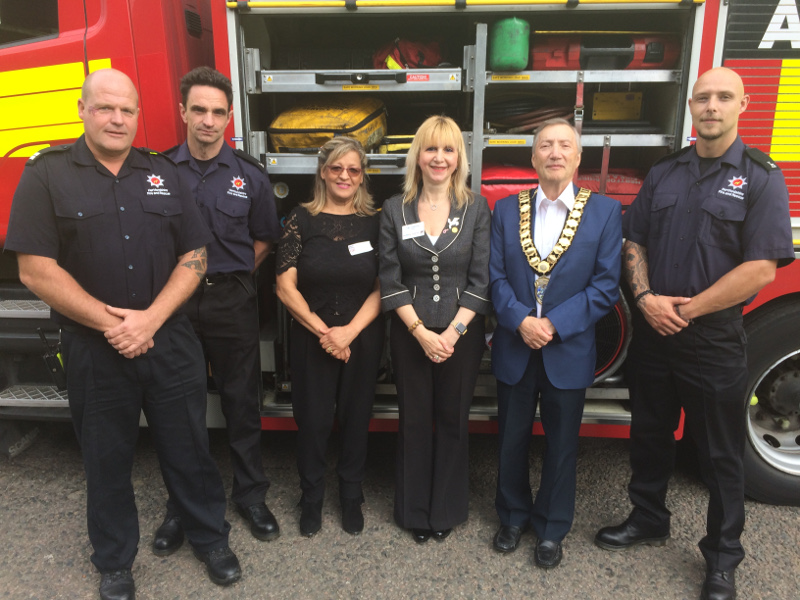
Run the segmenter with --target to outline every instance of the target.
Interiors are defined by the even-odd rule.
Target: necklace
[[[428,200],[428,205],[431,211],[435,211],[438,209],[439,205],[442,201],[442,199],[439,199],[435,204],[432,200]]]

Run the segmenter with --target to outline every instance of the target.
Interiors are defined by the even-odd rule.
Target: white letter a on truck
[[[800,48],[800,18],[795,0],[780,0],[776,8],[771,20],[759,45],[759,49],[773,49],[776,41],[790,41],[792,49],[796,49]]]

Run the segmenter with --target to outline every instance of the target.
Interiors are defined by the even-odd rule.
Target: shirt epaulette
[[[677,151],[667,155],[657,160],[653,165],[669,160],[674,159],[684,154],[690,150],[693,146],[687,146]]]
[[[780,170],[777,164],[771,159],[769,155],[758,149],[753,147],[746,147],[745,151],[748,157],[768,171]]]
[[[235,155],[259,168],[261,171],[266,173],[266,168],[264,164],[259,161],[251,155],[239,149],[234,149],[233,151]]]
[[[175,152],[180,148],[181,144],[179,144],[175,146],[166,150],[161,154],[168,155],[168,156]]]
[[[40,156],[53,152],[63,152],[69,150],[72,146],[72,144],[59,144],[59,145],[47,147],[39,150],[29,157],[28,161],[26,161],[26,166],[33,165]]]
[[[175,164],[173,160],[168,156],[164,153],[159,152],[145,147],[134,147],[134,149],[144,155],[155,156],[161,157],[169,161],[170,163]]]

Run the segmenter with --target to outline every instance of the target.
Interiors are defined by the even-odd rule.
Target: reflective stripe
[[[14,115],[13,128],[9,119],[0,126],[0,156],[28,157],[44,147],[48,147],[53,140],[74,140],[83,133],[83,125],[77,115],[77,102],[84,79],[84,63],[77,62],[4,72],[0,73],[0,115]],[[89,62],[89,72],[112,66],[109,58]]]

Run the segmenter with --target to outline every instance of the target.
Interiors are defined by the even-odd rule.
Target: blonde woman
[[[293,413],[298,428],[297,461],[302,489],[300,527],[301,534],[310,537],[320,530],[324,494],[325,452],[335,416],[338,420],[342,440],[337,468],[343,530],[355,535],[363,531],[364,523],[361,507],[369,422],[373,405],[377,372],[384,336],[383,319],[379,319],[380,309],[377,274],[378,218],[365,182],[366,157],[359,141],[339,136],[320,148],[315,187],[311,201],[293,208],[287,219],[277,258],[277,294],[292,316],[290,343]]]
[[[399,526],[411,530],[415,541],[422,544],[432,537],[442,542],[455,526],[468,517],[468,414],[484,344],[484,316],[489,310],[489,252],[490,212],[485,198],[472,194],[467,187],[468,163],[461,131],[450,117],[437,116],[426,119],[417,132],[408,153],[404,192],[389,199],[383,205],[380,229],[380,289],[382,310],[392,312],[390,347],[397,387],[400,416],[396,468],[395,520]]]

